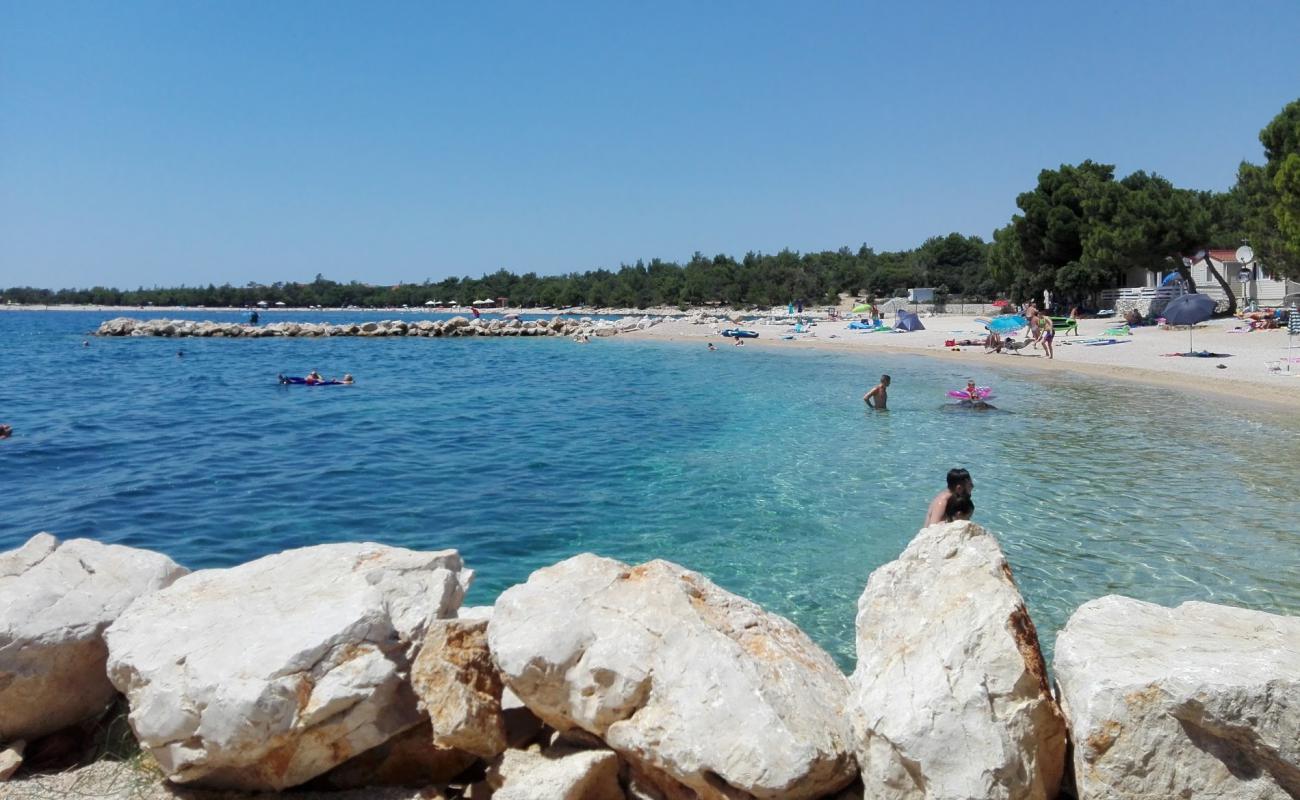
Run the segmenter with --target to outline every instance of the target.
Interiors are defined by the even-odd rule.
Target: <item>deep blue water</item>
[[[482,605],[538,567],[587,550],[634,562],[661,557],[686,565],[798,622],[848,668],[852,662],[854,605],[871,570],[896,556],[916,531],[949,466],[967,466],[976,478],[976,519],[996,533],[1007,551],[1046,645],[1078,603],[1112,591],[1169,604],[1196,598],[1280,612],[1300,613],[1299,424],[1291,415],[1239,409],[1167,391],[1056,376],[1046,383],[1013,376],[974,375],[981,384],[994,381],[1002,414],[947,413],[942,395],[967,377],[945,362],[909,356],[802,352],[610,340],[584,345],[557,339],[89,339],[84,334],[114,312],[0,312],[0,418],[17,432],[0,444],[0,549],[9,549],[40,530],[158,549],[193,568],[235,564],[273,551],[321,542],[364,539],[423,549],[457,547],[478,574],[469,602]],[[354,387],[279,387],[274,376],[314,369],[328,375],[355,374]],[[894,376],[889,413],[868,413],[859,398],[883,370]],[[294,320],[389,318],[395,314],[293,314]],[[211,319],[233,316],[201,311],[184,316]]]

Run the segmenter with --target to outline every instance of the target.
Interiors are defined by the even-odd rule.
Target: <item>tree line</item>
[[[38,304],[158,305],[250,307],[260,302],[282,302],[289,306],[354,307],[422,306],[429,300],[465,305],[478,300],[504,298],[513,306],[562,308],[579,305],[613,307],[687,306],[717,303],[739,306],[773,306],[799,300],[812,304],[836,302],[842,293],[876,298],[902,295],[910,287],[934,287],[940,299],[989,300],[999,295],[1017,301],[1039,296],[1046,289],[1065,302],[1088,302],[1100,290],[1120,285],[1129,269],[1178,270],[1191,280],[1182,258],[1211,247],[1232,247],[1248,241],[1271,273],[1300,278],[1300,99],[1289,104],[1259,133],[1266,160],[1262,165],[1242,162],[1234,186],[1224,193],[1179,188],[1157,174],[1141,171],[1116,179],[1114,166],[1089,160],[1040,172],[1036,185],[1016,198],[1018,213],[989,240],[957,233],[933,237],[911,250],[878,252],[867,246],[817,252],[704,256],[697,252],[686,264],[659,259],[563,275],[516,274],[504,269],[487,275],[384,286],[330,280],[318,274],[312,282],[134,289],[95,288],[54,290],[19,287],[3,290],[4,301]],[[1213,273],[1230,297],[1227,277]]]

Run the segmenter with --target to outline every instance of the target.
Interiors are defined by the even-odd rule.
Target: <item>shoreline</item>
[[[881,338],[874,340],[847,338],[843,323],[822,323],[833,327],[839,338],[810,337],[785,340],[778,338],[782,333],[761,331],[760,338],[745,340],[746,346],[785,352],[807,351],[834,352],[852,355],[915,355],[967,366],[969,371],[990,370],[999,373],[1014,373],[1038,379],[1062,376],[1098,382],[1116,382],[1168,389],[1220,403],[1226,401],[1241,409],[1277,412],[1300,410],[1300,364],[1292,364],[1292,377],[1269,375],[1261,370],[1255,374],[1263,380],[1222,374],[1211,364],[1201,365],[1194,362],[1218,362],[1214,359],[1167,359],[1165,369],[1127,359],[1120,361],[1084,361],[1070,359],[1073,346],[1061,347],[1062,336],[1057,336],[1057,358],[1050,360],[1038,355],[985,354],[979,345],[952,350],[939,344],[897,341],[902,334],[876,334]],[[713,341],[720,349],[733,346],[711,328],[687,332],[671,322],[645,330],[622,333],[616,338],[638,341],[660,341],[681,344],[697,344]],[[1185,332],[1151,331],[1151,333],[1185,336]],[[960,322],[960,318],[937,317],[932,320]],[[1098,321],[1085,320],[1095,326]],[[1119,348],[1107,347],[1112,352]]]
[[[1167,330],[1143,327],[1117,346],[1085,347],[1070,342],[1102,333],[1112,321],[1088,318],[1080,322],[1081,336],[1056,336],[1056,358],[1050,361],[1029,348],[1018,355],[984,353],[981,345],[954,349],[944,346],[945,338],[975,338],[982,332],[975,316],[957,314],[923,317],[928,329],[906,334],[856,333],[847,329],[847,321],[816,320],[816,332],[783,339],[792,329],[751,314],[742,325],[760,330],[760,338],[746,340],[747,346],[780,351],[815,350],[825,352],[918,355],[967,366],[967,372],[1015,373],[1043,378],[1062,375],[1092,381],[1137,384],[1167,389],[1247,409],[1293,411],[1300,408],[1300,345],[1295,349],[1295,361],[1286,364],[1288,337],[1284,330],[1236,333],[1227,328],[1239,321],[1221,318],[1196,328],[1192,340],[1196,348],[1232,354],[1225,358],[1163,358],[1163,352],[1188,349],[1187,329]],[[544,318],[616,317],[663,317],[662,322],[646,330],[624,331],[614,338],[699,344],[710,340],[725,348],[732,345],[718,334],[724,318],[738,313],[726,308],[692,309],[607,309],[549,310],[502,308],[483,310],[486,318],[515,313]],[[137,313],[154,314],[172,310],[186,312],[248,313],[249,309],[231,308],[88,306],[34,306],[4,305],[3,311]],[[274,314],[273,322],[289,322],[280,315],[302,314],[390,313],[415,316],[457,314],[457,309],[392,308],[384,309],[315,309],[271,307],[258,313]],[[1267,367],[1279,364],[1290,373],[1270,374]],[[702,315],[713,319],[702,324],[692,323],[690,318]]]

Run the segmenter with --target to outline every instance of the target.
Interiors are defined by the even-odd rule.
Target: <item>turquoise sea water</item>
[[[478,574],[469,602],[482,605],[538,567],[588,549],[633,563],[661,556],[687,566],[797,622],[847,667],[852,667],[854,605],[871,570],[895,557],[915,533],[949,466],[967,466],[975,476],[976,519],[999,535],[1046,645],[1078,604],[1112,591],[1168,604],[1195,599],[1300,614],[1300,421],[1281,413],[1239,409],[1158,389],[1057,377],[1048,382],[976,373],[978,383],[995,382],[1001,414],[948,413],[942,393],[964,383],[963,367],[921,357],[804,352],[610,340],[584,345],[553,339],[89,339],[84,334],[113,313],[0,312],[0,418],[17,432],[0,444],[0,549],[10,549],[40,530],[158,549],[193,568],[235,564],[274,551],[326,541],[372,540],[421,549],[457,547]],[[314,367],[326,375],[355,374],[355,387],[279,387],[276,373],[303,374]],[[885,370],[893,375],[889,413],[867,413],[860,396]],[[393,313],[293,316],[295,320],[387,318]],[[212,319],[236,316],[200,311],[185,316]]]

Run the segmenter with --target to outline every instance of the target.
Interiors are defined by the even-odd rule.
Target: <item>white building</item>
[[[1282,305],[1284,298],[1300,291],[1300,282],[1289,280],[1272,274],[1257,260],[1248,266],[1236,260],[1235,251],[1230,249],[1210,249],[1206,253],[1212,265],[1228,283],[1240,306],[1273,307]],[[1137,269],[1126,274],[1126,287],[1102,292],[1103,305],[1115,303],[1120,300],[1155,299],[1167,300],[1171,296],[1180,293],[1175,287],[1171,293],[1164,282],[1170,271],[1152,271]],[[1210,272],[1204,257],[1185,260],[1198,291],[1223,302],[1227,299],[1222,287]]]

